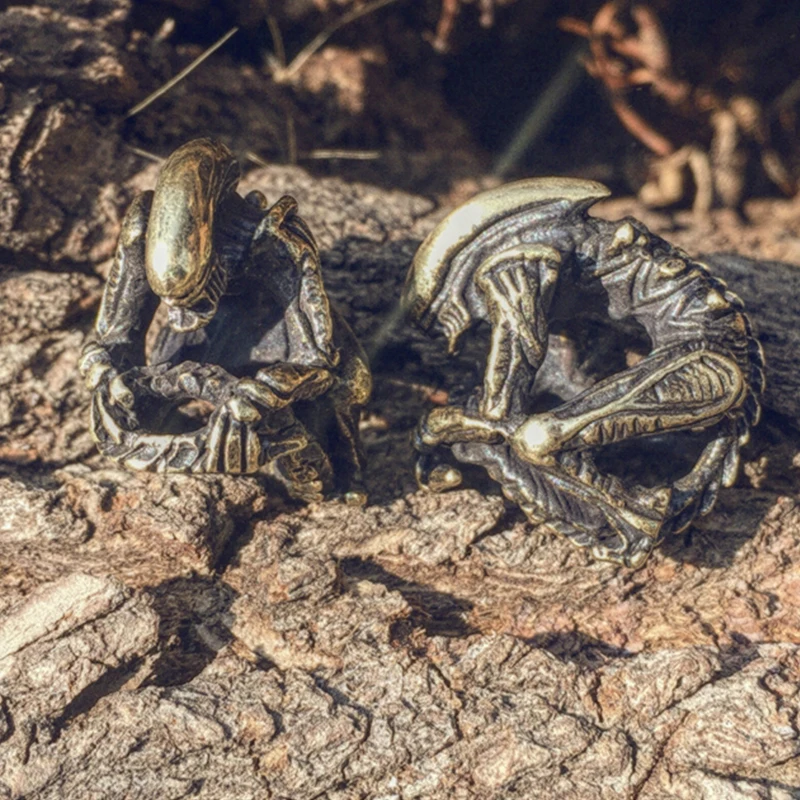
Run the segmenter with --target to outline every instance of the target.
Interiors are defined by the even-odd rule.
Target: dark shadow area
[[[238,566],[240,562],[239,555],[242,549],[252,540],[254,527],[250,521],[239,521],[234,525],[234,530],[225,543],[214,563],[215,573],[219,576],[223,575],[230,566]],[[269,481],[270,490],[276,492],[283,492],[283,487],[276,481]]]
[[[541,633],[524,640],[526,644],[538,649],[546,650],[564,663],[573,663],[583,667],[599,667],[608,660],[630,658],[636,654],[612,645],[578,631],[562,633]]]
[[[22,483],[26,489],[55,491],[61,487],[63,482],[53,474],[65,465],[59,463],[46,465],[36,462],[25,464],[19,464],[12,461],[0,461],[0,476]]]
[[[751,431],[751,440],[742,453],[742,463],[750,462],[749,476],[741,469],[736,485],[730,489],[721,489],[717,502],[709,514],[697,520],[682,533],[666,538],[661,547],[662,552],[674,560],[708,568],[726,568],[732,565],[739,550],[755,537],[764,519],[781,495],[795,495],[800,488],[800,469],[795,463],[800,435],[787,418],[774,412],[764,411],[761,423]]]
[[[391,632],[392,640],[405,641],[415,629],[422,628],[427,636],[463,637],[478,632],[463,617],[475,607],[473,603],[433,589],[424,585],[406,580],[386,570],[371,560],[351,557],[339,561],[340,581],[345,591],[354,583],[365,580],[386,586],[389,590],[399,592],[412,608],[412,613],[406,618],[393,623]]]
[[[368,353],[373,369],[380,369],[382,353],[394,343],[403,342],[415,328],[411,323],[406,321],[400,307],[401,294],[408,270],[422,239],[410,236],[398,240],[378,241],[350,235],[336,240],[332,247],[321,252],[321,262],[326,291],[333,303],[352,329]],[[388,233],[393,229],[401,230],[408,227],[410,220],[407,209],[401,204],[396,207],[388,205],[378,213],[369,209],[364,211],[367,220]],[[323,203],[330,202],[331,189],[326,189],[319,200]],[[425,215],[424,205],[419,214]]]
[[[144,660],[140,658],[120,665],[116,668],[106,672],[97,680],[87,686],[66,705],[59,716],[50,722],[50,726],[52,741],[57,741],[63,730],[76,718],[87,713],[103,698],[116,692],[130,679],[134,676]]]
[[[420,354],[411,347],[408,341],[393,341],[376,350],[370,362],[374,374],[390,374],[410,370],[420,370],[423,366]]]
[[[755,537],[763,520],[775,503],[775,496],[766,493],[737,491],[723,489],[715,507],[708,516],[696,521],[683,532],[666,538],[659,547],[666,556],[676,561],[704,568],[724,569],[732,566],[739,550]]]
[[[324,66],[317,53],[304,72],[311,80],[275,81],[271,75],[275,59],[272,36],[262,11],[256,25],[239,24],[238,32],[212,58],[229,77],[216,79],[206,64],[138,114],[120,121],[125,142],[161,159],[198,132],[222,138],[246,167],[298,164],[316,177],[333,177],[428,195],[447,194],[455,181],[487,172],[489,162],[464,125],[445,101],[441,90],[442,60],[424,40],[421,22],[398,17],[399,5],[363,17],[337,31],[331,42],[333,59]],[[167,44],[157,48],[161,70],[147,76],[147,89],[152,92],[187,64],[188,53],[210,45],[236,24],[236,13],[211,11],[226,3],[217,3],[198,14],[196,9],[162,11],[161,21],[177,20]],[[292,25],[283,14],[280,24],[287,62],[314,39],[314,28],[321,30],[346,13],[337,9],[332,13],[307,13],[299,25]],[[159,29],[155,16],[143,17],[154,10],[149,2],[133,19],[154,35]]]
[[[265,475],[257,474],[257,478],[264,487],[264,491],[273,502],[268,510],[258,515],[248,514],[243,508],[242,515],[234,519],[234,530],[224,544],[214,562],[215,574],[221,577],[230,566],[240,566],[239,558],[241,550],[252,540],[254,533],[254,522],[271,519],[281,513],[288,512],[302,507],[302,503],[289,497],[284,486],[277,480]]]
[[[572,663],[591,669],[600,667],[610,660],[635,658],[640,653],[617,647],[579,631],[563,632],[541,633],[523,641],[530,646],[547,651],[565,663]],[[721,666],[719,670],[714,676],[714,680],[719,680],[733,675],[745,668],[749,663],[759,657],[758,648],[744,636],[737,636],[734,644],[720,650]]]
[[[669,484],[689,473],[701,455],[705,446],[718,432],[718,428],[713,426],[699,432],[689,432],[679,431],[653,436],[637,438],[604,446],[594,452],[594,462],[601,472],[615,476],[629,484],[636,484],[650,488]]]
[[[16,726],[8,708],[6,699],[2,698],[0,701],[0,726],[0,744],[13,736],[16,730]]]
[[[488,170],[488,162],[498,160],[532,112],[542,100],[585,39],[559,23],[567,15],[589,23],[600,6],[587,0],[485,3],[392,2],[340,25],[352,8],[349,4],[297,3],[262,5],[234,2],[148,0],[134,5],[130,25],[154,38],[169,21],[168,45],[195,52],[210,45],[236,25],[236,35],[213,60],[262,74],[271,106],[283,105],[283,115],[264,110],[274,121],[251,135],[241,151],[251,149],[274,164],[299,150],[302,164],[317,174],[335,174],[393,187],[408,186],[418,191],[445,191],[449,182]],[[798,56],[792,37],[798,21],[791,3],[766,4],[749,0],[717,1],[695,7],[667,1],[656,6],[669,47],[664,68],[703,96],[710,90],[722,98],[745,94],[767,108],[797,76]],[[513,174],[579,174],[604,180],[627,190],[638,187],[646,171],[647,151],[613,113],[606,88],[581,69],[575,82],[550,97],[543,112],[550,118],[517,161]],[[708,120],[686,100],[676,108],[657,88],[631,85],[628,94],[635,108],[677,148],[688,142],[708,146]],[[289,86],[272,86],[268,71],[282,59],[287,64],[323,31],[334,55],[324,66],[312,64],[310,81],[296,80]],[[194,100],[185,107],[196,113],[195,125],[227,130],[244,143],[248,126],[261,127],[254,111],[241,114],[243,125],[227,112],[224,98],[219,113]],[[357,161],[333,158],[303,160],[303,153],[319,148],[378,151],[381,159]],[[148,123],[140,126],[142,147],[157,136],[154,111]],[[180,117],[169,98],[155,105],[163,116]],[[298,140],[294,149],[286,141],[289,116]],[[182,56],[163,77],[183,66],[188,56]],[[629,13],[616,24],[633,30]],[[772,121],[772,127],[790,137],[790,131]],[[247,105],[247,95],[239,95],[237,106]]]
[[[8,247],[0,246],[0,280],[6,279],[16,273],[27,271],[39,270],[47,272],[62,273],[78,273],[95,276],[97,274],[92,264],[86,261],[79,261],[71,259],[66,259],[55,261],[42,255],[28,251],[18,252]]]
[[[714,680],[720,680],[731,676],[746,668],[749,664],[761,657],[758,643],[752,641],[742,634],[734,633],[731,637],[734,643],[720,649],[721,666],[717,673],[715,673]]]
[[[226,583],[218,579],[196,575],[192,577],[173,578],[147,590],[152,602],[153,608],[160,618],[159,633],[159,656],[151,668],[151,675],[144,685],[169,686],[187,683],[200,673],[214,658],[217,652],[232,639],[223,619],[236,597],[236,592]]]
[[[366,410],[366,420],[362,427],[362,437],[366,448],[368,461],[365,478],[370,504],[386,505],[419,489],[414,472],[417,456],[412,443],[414,430],[423,414],[435,406],[430,397],[441,403],[447,395],[446,384],[438,377],[420,373],[416,369],[397,373],[375,373],[373,396]],[[436,464],[448,464],[455,467],[461,472],[463,480],[459,488],[471,488],[490,495],[500,494],[500,486],[481,468],[459,462],[446,446],[435,450],[434,457]]]
[[[516,505],[506,500],[506,504],[503,513],[498,520],[492,527],[480,534],[473,540],[469,546],[468,552],[470,552],[485,539],[508,532],[516,525],[526,523],[527,519],[523,511]]]
[[[800,493],[800,464],[794,459],[800,446],[800,432],[792,419],[769,409],[763,409],[761,423],[752,431],[750,444],[743,451],[743,459],[759,464],[753,475],[758,487],[769,492],[788,494]],[[740,476],[738,485],[746,485],[747,478]]]
[[[365,737],[369,734],[369,731],[373,717],[372,712],[366,707],[353,701],[353,700],[338,689],[330,685],[321,675],[314,674],[314,682],[317,688],[330,697],[334,704],[334,707],[339,706],[350,709],[355,712],[359,719],[356,725],[357,729],[362,731]]]

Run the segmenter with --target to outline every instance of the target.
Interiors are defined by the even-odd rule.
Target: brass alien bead
[[[322,281],[318,248],[292,197],[284,196],[270,207],[260,191],[243,198],[235,191],[240,174],[238,164],[224,144],[200,138],[177,149],[163,164],[155,190],[137,196],[126,215],[92,339],[84,348],[80,367],[91,393],[91,430],[101,452],[129,468],[165,472],[253,474],[268,471],[283,481],[291,494],[309,500],[334,489],[360,500],[359,484],[364,458],[358,431],[359,413],[371,393],[371,377],[366,356],[346,323],[330,305]],[[160,302],[166,307],[167,323],[157,333],[149,357],[145,358],[145,340]]]
[[[481,383],[446,406],[432,409],[420,420],[415,437],[418,481],[434,491],[459,484],[458,470],[436,462],[439,448],[448,446],[457,460],[483,466],[534,523],[544,523],[599,558],[638,568],[664,536],[685,529],[693,519],[710,511],[721,486],[730,486],[738,475],[739,451],[759,417],[764,380],[763,354],[739,299],[701,265],[633,219],[612,222],[588,216],[589,206],[610,193],[602,184],[573,178],[527,179],[480,194],[447,216],[419,247],[407,279],[403,300],[409,316],[426,331],[445,335],[449,353],[457,352],[466,335],[482,323],[490,328],[490,339]],[[706,438],[692,469],[657,486],[640,485],[603,472],[596,464],[607,446],[638,440],[651,443],[682,431]],[[600,329],[645,340],[645,354],[598,378],[581,368],[601,346]],[[542,407],[541,397],[557,394],[556,406]]]

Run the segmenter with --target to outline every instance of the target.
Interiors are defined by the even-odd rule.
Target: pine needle
[[[381,151],[365,150],[333,149],[316,149],[308,152],[300,152],[297,156],[298,161],[315,160],[355,160],[359,161],[376,160],[382,157]],[[269,162],[253,151],[250,150],[244,153],[244,157],[258,166],[263,167],[271,166]]]
[[[244,153],[244,157],[253,163],[260,167],[266,167],[270,166],[269,162],[267,161],[252,150],[249,150]]]
[[[286,68],[286,59],[285,48],[281,31],[276,18],[271,14],[267,16],[267,22],[272,39],[277,61],[281,68]]]
[[[155,91],[131,109],[125,116],[126,119],[136,115],[146,108],[157,99],[168,92],[178,83],[191,73],[211,55],[231,38],[240,29],[236,26],[232,28],[186,67]]]
[[[332,149],[314,149],[307,153],[300,155],[300,160],[327,160],[331,159],[352,160],[375,160],[381,157],[380,151],[364,150]]]
[[[583,79],[584,71],[580,58],[585,48],[581,44],[569,52],[562,62],[558,70],[541,94],[537,96],[529,113],[515,134],[511,142],[496,162],[492,174],[497,177],[502,178],[512,171],[543,134]]]
[[[136,155],[154,162],[157,163],[162,163],[166,160],[164,158],[141,148],[128,144],[128,149]]]
[[[288,110],[286,118],[286,132],[287,140],[288,160],[291,165],[295,165],[297,162],[297,143],[295,121],[292,111]]]

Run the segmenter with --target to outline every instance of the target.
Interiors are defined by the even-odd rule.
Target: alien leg
[[[105,288],[93,335],[84,348],[79,366],[82,374],[92,390],[100,383],[98,373],[108,366],[121,373],[132,366],[145,364],[145,336],[157,308],[159,301],[148,285],[145,268],[144,251],[147,223],[152,201],[152,192],[145,192],[134,200],[124,218],[115,255]]]
[[[418,454],[415,470],[417,482],[420,488],[437,492],[458,487],[462,480],[461,472],[454,467],[438,463],[433,450],[439,446],[467,442],[491,443],[501,441],[506,433],[502,421],[511,404],[513,391],[516,387],[514,379],[523,367],[524,361],[519,338],[507,320],[502,319],[493,327],[490,352],[487,362],[479,413],[472,413],[459,406],[452,405],[432,409],[422,417],[415,433],[414,444]]]
[[[545,310],[546,301],[543,296],[554,283],[561,257],[557,250],[541,243],[513,247],[489,258],[478,267],[475,274],[475,284],[485,297],[488,319],[492,327],[491,345],[485,372],[480,410],[487,419],[499,420],[507,417],[519,395],[525,392],[546,354],[548,335]]]
[[[290,497],[308,502],[319,502],[333,487],[333,470],[328,456],[316,438],[310,438],[303,447],[275,458],[269,463],[270,471],[283,483]]]
[[[548,412],[529,417],[514,433],[513,443],[522,456],[533,463],[551,462],[555,453],[566,448],[594,447],[667,430],[682,430],[708,427],[742,404],[746,396],[746,387],[740,368],[734,360],[723,353],[699,348],[693,344],[683,344],[659,349],[633,367],[600,382],[575,398]]]
[[[511,446],[519,457],[531,464],[557,471],[572,463],[570,470],[608,496],[613,506],[626,508],[625,512],[642,534],[653,541],[664,533],[664,522],[670,532],[681,528],[697,509],[701,514],[711,509],[719,486],[733,480],[738,452],[735,413],[745,400],[746,388],[740,369],[733,359],[719,352],[701,349],[691,343],[659,349],[634,367],[599,383],[572,400],[549,412],[529,417],[510,437]],[[603,488],[591,463],[581,464],[580,451],[629,439],[663,432],[706,428],[727,418],[719,434],[707,447],[693,470],[671,487],[625,494],[617,483]],[[642,546],[635,537],[620,543],[619,556]],[[616,558],[613,549],[595,554],[602,558]]]
[[[363,487],[362,474],[366,462],[366,458],[359,431],[361,411],[368,401],[372,390],[372,380],[366,356],[350,330],[342,320],[338,320],[339,335],[344,340],[340,351],[342,355],[334,384],[328,394],[336,424],[336,428],[331,445],[331,454],[337,486],[348,502],[361,503],[366,502],[366,493]]]
[[[282,243],[296,266],[300,279],[299,293],[300,321],[304,328],[303,334],[315,345],[317,352],[323,363],[330,367],[337,366],[339,355],[333,343],[334,333],[333,313],[323,284],[318,247],[310,230],[305,222],[297,213],[297,202],[291,196],[284,196],[270,208],[256,230],[251,248],[251,256],[258,258],[260,249],[267,246],[266,257],[271,258],[271,249],[276,239]]]
[[[79,363],[79,369],[92,395],[93,412],[90,417],[92,435],[101,451],[114,458],[118,457],[106,451],[107,446],[116,452],[117,441],[124,432],[137,426],[135,415],[130,411],[120,415],[121,428],[102,409],[119,399],[132,406],[130,392],[116,380],[119,374],[134,365],[145,364],[145,336],[158,304],[158,299],[150,290],[146,278],[144,260],[144,245],[148,218],[153,192],[146,192],[136,198],[125,215],[113,263],[105,288],[93,335],[84,346]],[[113,432],[109,433],[102,426],[105,420],[111,421]]]
[[[434,457],[434,450],[443,445],[449,446],[463,443],[500,444],[509,432],[503,423],[487,420],[477,413],[472,413],[460,406],[449,405],[432,409],[422,417],[415,431],[413,443],[418,455],[415,467],[416,480],[421,489],[437,492],[455,488],[460,485],[462,478],[460,471],[454,467],[438,463]]]

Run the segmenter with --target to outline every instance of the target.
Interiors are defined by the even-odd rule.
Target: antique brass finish
[[[101,452],[130,468],[163,472],[273,473],[296,496],[311,500],[335,488],[357,501],[364,498],[358,487],[364,459],[358,432],[359,413],[371,392],[371,377],[366,357],[346,323],[331,308],[323,286],[317,246],[292,197],[283,197],[270,208],[261,192],[252,192],[245,200],[235,192],[240,168],[226,146],[200,138],[177,149],[164,164],[154,191],[137,196],[126,215],[92,339],[84,348],[80,366],[91,393],[91,428]],[[159,331],[148,364],[145,359],[145,338],[160,300],[167,306],[167,326]],[[186,402],[212,409],[207,420],[192,421],[178,411]]]
[[[587,205],[610,194],[606,187],[598,182],[567,178],[541,178],[516,182],[479,194],[455,210],[426,238],[415,255],[405,286],[404,303],[410,316],[426,328],[433,321],[437,300],[444,301],[446,296],[442,291],[449,264],[456,260],[459,252],[479,235],[512,212],[520,213],[544,200],[558,200]],[[451,349],[456,346],[451,338]]]
[[[189,307],[203,295],[214,267],[214,217],[217,207],[235,187],[239,177],[239,168],[229,151],[222,144],[197,139],[181,147],[165,162],[158,179],[149,216],[145,248],[145,268],[148,282],[155,293],[175,305]]]
[[[595,182],[561,179],[530,179],[481,194],[447,216],[420,247],[409,273],[403,298],[408,315],[426,330],[445,335],[452,354],[466,333],[485,322],[491,330],[482,384],[447,406],[432,409],[419,422],[415,442],[419,455],[417,474],[421,486],[439,491],[461,483],[457,468],[436,462],[437,447],[448,446],[459,461],[482,465],[533,522],[544,523],[600,558],[639,567],[664,536],[681,530],[712,508],[720,487],[732,485],[738,471],[739,451],[759,417],[759,399],[764,383],[763,355],[739,299],[701,265],[632,219],[614,223],[586,215],[590,205],[610,192]],[[709,439],[692,469],[664,485],[645,487],[601,472],[593,456],[607,445],[683,431],[707,433]],[[635,332],[649,343],[649,352],[615,372],[594,378],[580,370],[581,354],[601,346],[594,338],[598,329]],[[561,404],[537,412],[535,403],[551,387],[559,387]]]

